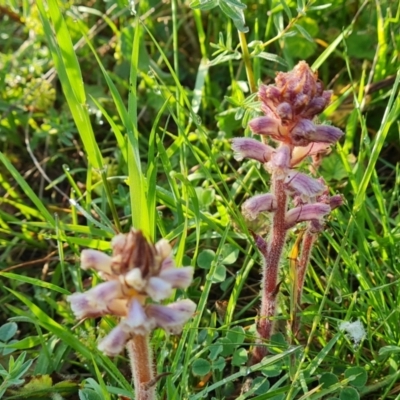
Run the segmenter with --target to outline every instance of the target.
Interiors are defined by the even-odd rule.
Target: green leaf
[[[209,361],[205,359],[199,358],[194,361],[192,365],[192,373],[196,376],[204,376],[208,374],[211,370],[211,365]]]
[[[319,383],[322,385],[322,389],[326,389],[335,384],[339,381],[336,375],[332,373],[328,372],[324,372],[326,373],[322,373],[319,379]]]
[[[348,173],[344,165],[337,153],[329,154],[329,157],[324,158],[321,166],[321,170],[324,177],[328,182],[333,180],[340,181],[348,177]]]
[[[102,400],[102,397],[101,397],[94,391],[90,389],[81,389],[83,390],[79,390],[79,399],[82,400]]]
[[[226,363],[225,358],[224,358],[220,356],[217,360],[212,363],[212,369],[214,370],[223,371],[225,367]]]
[[[219,0],[195,0],[191,2],[189,6],[193,9],[198,9],[204,11],[210,10],[214,8],[219,5]]]
[[[390,346],[385,346],[379,349],[379,355],[389,355],[389,356],[395,353],[400,353],[400,348],[399,346],[389,345]]]
[[[288,5],[286,0],[279,0],[283,8],[289,19],[290,21],[292,18],[292,14],[290,9]]]
[[[221,256],[222,260],[221,262],[226,265],[230,265],[234,263],[237,259],[239,254],[239,250],[236,246],[229,244],[225,244],[222,249]]]
[[[269,383],[268,379],[261,377],[257,377],[253,380],[252,384],[252,388],[256,388],[253,394],[260,395],[267,393],[270,387],[270,383]]]
[[[244,341],[246,335],[243,327],[239,326],[235,326],[227,332],[226,339],[227,337],[230,341],[232,343],[236,346],[240,346]]]
[[[222,344],[223,348],[221,352],[221,356],[226,357],[231,356],[237,346],[235,346],[229,338],[225,337],[218,339],[218,343]]]
[[[261,51],[263,52],[258,53],[251,57],[257,58],[261,58],[271,62],[277,63],[284,66],[285,67],[287,67],[288,64],[287,63],[284,59],[274,54]]]
[[[233,365],[238,366],[242,365],[246,363],[248,359],[248,353],[246,349],[242,348],[237,348],[233,354],[232,363]]]
[[[226,269],[224,265],[220,264],[218,264],[215,269],[214,273],[212,276],[212,281],[213,283],[217,283],[224,282],[226,278]]]
[[[199,255],[197,259],[197,263],[200,268],[206,269],[210,269],[211,266],[215,259],[215,252],[212,250],[206,249],[208,250],[203,250]]]
[[[262,372],[265,376],[270,377],[274,377],[279,376],[282,372],[282,366],[281,362],[277,362],[275,363],[269,364],[261,369]]]
[[[42,202],[29,185],[7,158],[4,154],[0,152],[0,160],[8,170],[24,192],[29,198],[36,207],[48,224],[53,227],[55,226],[55,222],[53,216],[49,212]]]
[[[353,378],[350,383],[353,386],[360,388],[364,387],[367,382],[368,378],[367,372],[366,372],[364,368],[360,367],[352,367],[347,369],[344,373],[345,378],[349,378],[353,377]]]
[[[347,388],[342,389],[339,396],[340,400],[359,400],[360,398],[360,396],[357,390],[353,388],[349,387],[345,387]]]
[[[7,342],[14,336],[18,329],[18,325],[14,322],[8,322],[10,323],[6,323],[0,327],[0,341],[5,342],[3,343]]]
[[[209,356],[210,360],[214,361],[217,357],[222,351],[223,350],[223,346],[220,344],[212,344],[210,347]]]
[[[307,59],[315,53],[317,46],[313,38],[317,36],[319,31],[319,27],[316,21],[308,17],[303,17],[295,26],[293,32],[297,30],[302,36],[298,35],[291,37],[285,37],[285,44],[289,53],[294,57],[302,59]],[[303,40],[305,36],[307,40]]]

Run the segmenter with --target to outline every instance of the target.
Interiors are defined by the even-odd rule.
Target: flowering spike
[[[315,179],[293,169],[307,157],[311,156],[312,162],[309,168],[314,173],[320,164],[322,157],[330,152],[330,146],[340,139],[343,134],[341,130],[329,125],[319,125],[315,123],[316,117],[328,106],[333,92],[324,90],[322,82],[318,80],[317,74],[302,60],[290,71],[277,73],[274,85],[260,85],[258,96],[261,103],[260,111],[265,115],[252,119],[248,125],[253,133],[267,136],[278,144],[274,148],[247,138],[231,140],[236,159],[251,158],[262,163],[271,176],[270,193],[251,197],[242,205],[242,212],[247,219],[255,220],[260,212],[271,211],[269,240],[265,241],[261,236],[252,233],[263,259],[262,297],[260,315],[257,325],[257,331],[260,339],[253,351],[253,362],[259,362],[266,353],[265,340],[270,339],[273,329],[273,319],[277,306],[276,298],[279,287],[279,268],[288,230],[300,222],[307,222],[307,227],[304,234],[301,247],[299,238],[298,247],[301,251],[299,255],[298,272],[294,286],[296,292],[295,301],[299,302],[301,295],[306,269],[317,234],[324,229],[323,217],[343,202],[340,196],[331,197],[324,181]],[[296,318],[291,325],[296,332]]]

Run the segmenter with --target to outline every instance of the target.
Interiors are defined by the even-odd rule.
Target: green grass
[[[377,2],[265,1],[235,1],[187,2],[139,1],[135,16],[123,1],[78,3],[55,1],[19,2],[4,0],[0,2],[2,33],[0,60],[0,244],[0,399],[101,399],[134,398],[126,355],[109,360],[96,349],[96,342],[118,322],[111,317],[76,323],[65,299],[69,293],[86,289],[100,281],[96,275],[79,269],[79,253],[84,248],[108,250],[111,238],[118,231],[127,232],[132,226],[145,230],[154,240],[163,237],[172,242],[176,264],[196,266],[195,280],[186,293],[177,292],[176,297],[187,296],[198,304],[197,312],[179,337],[166,337],[163,331],[155,331],[152,340],[159,379],[157,386],[160,398],[175,399],[398,399],[400,351],[399,306],[400,241],[399,200],[400,175],[399,164],[400,5],[390,1]],[[251,92],[252,80],[271,83],[276,71],[291,69],[301,58],[317,69],[324,84],[334,92],[334,100],[322,116],[347,133],[319,170],[333,193],[343,193],[346,203],[332,214],[314,250],[303,293],[302,327],[298,341],[289,337],[285,326],[290,317],[290,280],[288,256],[298,232],[291,233],[282,265],[277,332],[270,343],[271,355],[258,364],[247,367],[248,352],[254,340],[260,280],[260,258],[247,226],[239,210],[243,201],[268,187],[269,175],[254,162],[237,163],[233,158],[229,139],[250,134],[246,124],[256,111],[257,100]],[[367,334],[357,346],[340,328],[341,323],[360,320]]]

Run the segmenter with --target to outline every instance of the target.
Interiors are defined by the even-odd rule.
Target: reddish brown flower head
[[[306,62],[302,61],[291,71],[286,73],[282,72],[278,73],[275,79],[275,85],[261,85],[259,89],[259,98],[262,103],[261,108],[265,116],[256,118],[249,122],[249,126],[254,133],[268,136],[277,141],[294,146],[307,146],[311,143],[334,143],[343,135],[342,131],[331,126],[314,124],[312,120],[326,108],[331,99],[331,91],[324,91],[322,83],[317,79],[317,73],[312,71]]]

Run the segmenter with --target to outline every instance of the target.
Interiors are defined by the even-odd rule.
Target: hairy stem
[[[268,253],[264,260],[264,265],[262,285],[262,296],[260,313],[257,327],[258,337],[258,344],[254,347],[252,361],[254,363],[261,361],[263,357],[267,354],[267,349],[263,342],[270,339],[272,333],[273,323],[273,318],[276,312],[276,301],[279,287],[278,282],[279,265],[286,237],[285,219],[287,208],[287,195],[285,191],[283,178],[277,177],[277,173],[274,173],[272,178],[273,184],[273,191],[276,198],[277,208],[274,214],[271,233],[268,248]]]
[[[302,295],[306,273],[314,243],[317,237],[317,234],[307,229],[303,237],[301,253],[296,272],[296,277],[294,283],[295,309],[298,311],[300,308]],[[296,315],[292,322],[292,332],[295,337],[298,332],[300,321],[299,315]]]
[[[156,398],[155,383],[152,356],[152,352],[149,341],[149,335],[136,335],[128,342],[127,346],[135,389],[135,400],[155,400]]]

